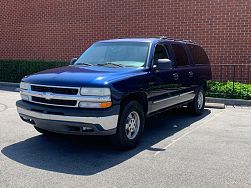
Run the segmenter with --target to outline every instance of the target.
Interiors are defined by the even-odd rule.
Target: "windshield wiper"
[[[125,67],[121,64],[119,64],[108,62],[106,63],[101,63],[96,65],[101,66],[108,66],[106,65],[110,66],[110,65],[118,67]]]
[[[92,64],[86,63],[79,63],[77,64],[73,64],[75,65],[79,65],[92,66]]]

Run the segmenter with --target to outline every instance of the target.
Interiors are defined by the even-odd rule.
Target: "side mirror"
[[[77,58],[73,58],[72,60],[71,58],[70,65],[73,65],[77,60]]]
[[[158,59],[156,63],[155,64],[154,66],[153,64],[153,69],[158,70],[165,70],[173,68],[173,65],[171,60],[169,59]]]

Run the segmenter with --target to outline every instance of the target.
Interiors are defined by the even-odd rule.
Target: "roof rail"
[[[192,43],[194,44],[198,44],[197,43],[191,40],[182,40],[180,41]]]
[[[191,40],[181,39],[170,38],[165,36],[133,36],[130,38],[154,38],[166,40],[171,40],[175,41],[186,42],[190,43],[197,44],[197,43]],[[119,37],[119,39],[126,38],[124,37]]]
[[[169,38],[165,36],[158,37],[161,39],[172,40],[176,40],[173,38]]]
[[[170,38],[163,36],[160,37],[156,37],[162,39],[177,41],[184,42],[186,42],[195,44],[197,43],[191,40],[181,39]]]
[[[129,38],[152,38],[163,39],[167,39],[174,40],[176,39],[165,37],[167,36],[132,36]],[[120,39],[124,38],[126,37],[117,37]]]

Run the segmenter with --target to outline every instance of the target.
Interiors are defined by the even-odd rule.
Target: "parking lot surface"
[[[224,109],[206,109],[203,115],[194,117],[188,114],[185,109],[173,110],[148,119],[143,139],[138,147],[129,151],[116,151],[107,137],[86,137],[66,136],[46,137],[36,132],[32,126],[21,121],[16,111],[15,101],[19,99],[19,95],[14,88],[0,86],[0,187],[126,187],[251,187],[251,108],[245,107],[232,107],[228,106]]]

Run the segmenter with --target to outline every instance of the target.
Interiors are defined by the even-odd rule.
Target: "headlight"
[[[81,95],[92,96],[107,96],[111,95],[111,92],[109,88],[91,88],[83,87],[85,88],[81,88],[80,93]]]
[[[21,82],[20,85],[20,89],[27,90],[29,89],[30,84],[25,82]]]
[[[22,94],[21,95],[22,100],[29,101],[29,96]]]

